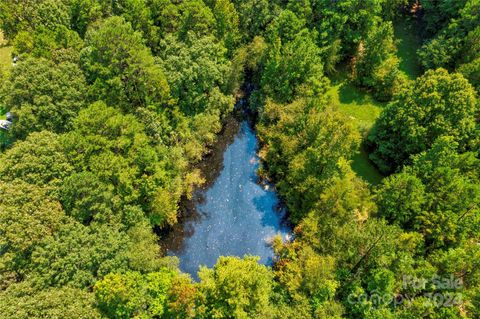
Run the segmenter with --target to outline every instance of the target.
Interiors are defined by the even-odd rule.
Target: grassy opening
[[[404,18],[394,22],[394,31],[396,39],[398,40],[397,45],[398,50],[396,54],[401,58],[400,69],[407,74],[408,77],[413,80],[421,75],[421,67],[417,58],[417,50],[422,46],[422,40],[420,36],[420,32],[417,21],[412,18]]]
[[[8,44],[4,38],[3,35],[2,31],[0,29],[0,67],[9,68],[12,66],[12,57],[13,47],[8,45]]]
[[[328,93],[333,105],[337,106],[340,111],[355,122],[364,137],[373,125],[380,114],[384,104],[374,100],[372,96],[366,92],[354,86],[348,79],[345,72],[340,72],[332,79],[332,86]],[[352,159],[352,169],[361,177],[372,185],[376,185],[381,182],[383,177],[373,164],[368,158],[368,154],[362,145],[356,154]]]

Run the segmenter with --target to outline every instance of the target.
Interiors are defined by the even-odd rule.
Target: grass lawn
[[[5,66],[6,70],[12,66],[12,57],[11,59],[12,48],[11,46],[7,46],[7,44],[3,37],[3,34],[0,29],[0,68]],[[0,120],[2,120],[6,119],[6,112],[0,104]],[[1,136],[0,135],[0,140],[1,140]],[[1,145],[1,141],[0,142]]]
[[[404,18],[399,20],[394,23],[395,36],[397,39],[398,56],[401,58],[400,69],[405,72],[408,76],[412,80],[421,75],[421,68],[418,61],[416,52],[420,48],[422,43],[416,20]]]
[[[367,93],[357,88],[351,84],[343,73],[340,73],[332,79],[332,87],[328,93],[331,99],[333,104],[337,105],[340,111],[351,118],[357,125],[363,136],[370,129],[381,112],[383,104],[376,101]],[[352,169],[360,176],[368,182],[373,185],[379,184],[383,177],[374,166],[368,158],[367,152],[361,146],[359,152],[352,158]]]
[[[328,93],[332,101],[339,109],[343,113],[355,121],[362,135],[365,136],[372,126],[380,114],[385,104],[377,101],[372,98],[370,94],[352,85],[347,78],[345,71],[341,70],[331,78],[332,82],[332,87]],[[406,73],[411,80],[421,75],[421,68],[418,62],[416,53],[421,45],[421,39],[419,35],[418,28],[415,20],[401,19],[394,24],[395,37],[398,39],[398,54],[401,59],[400,69]],[[380,183],[383,177],[368,158],[368,154],[362,146],[359,151],[352,159],[352,169],[361,177],[373,185]]]
[[[3,34],[0,30],[0,65],[4,67],[9,68],[12,66],[12,53],[13,49],[10,45],[9,47],[3,37]]]

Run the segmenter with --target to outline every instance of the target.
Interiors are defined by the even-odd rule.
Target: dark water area
[[[278,234],[285,238],[290,235],[290,227],[286,221],[285,212],[272,185],[259,183],[259,179],[256,173],[260,164],[257,154],[258,140],[248,120],[240,120],[232,116],[228,119],[224,129],[210,155],[199,165],[208,182],[195,192],[193,198],[184,204],[181,221],[169,232],[162,245],[167,255],[176,256],[180,258],[180,269],[195,278],[200,265],[211,267],[215,264],[219,256],[237,256],[252,255],[259,256],[262,264],[270,265],[273,260],[273,250],[269,243],[274,236]]]

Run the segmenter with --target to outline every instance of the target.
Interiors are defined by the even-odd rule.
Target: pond
[[[225,128],[211,154],[202,162],[200,167],[208,182],[195,192],[193,198],[184,205],[183,219],[169,234],[163,243],[167,255],[179,256],[180,262],[180,269],[195,278],[200,265],[211,267],[215,264],[219,256],[235,256],[254,255],[259,256],[261,263],[271,265],[273,258],[273,251],[269,241],[278,234],[285,238],[289,237],[290,229],[285,217],[285,210],[282,206],[272,185],[264,183],[260,184],[256,173],[260,164],[257,154],[258,142],[255,132],[247,120],[239,120],[232,116],[226,123]]]

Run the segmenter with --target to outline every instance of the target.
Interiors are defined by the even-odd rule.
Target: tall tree
[[[5,105],[11,112],[14,118],[14,123],[12,127],[12,133],[14,137],[22,139],[32,132],[44,130],[60,133],[64,132],[72,128],[72,120],[86,104],[86,85],[84,76],[77,65],[67,62],[56,64],[41,57],[40,59],[29,59],[20,63],[13,70],[5,89]]]
[[[220,257],[213,269],[202,268],[199,273],[201,281],[198,288],[202,294],[202,303],[205,308],[204,313],[200,318],[229,318],[233,317],[238,318],[247,318],[258,317],[267,318],[272,315],[273,309],[270,300],[272,292],[273,281],[272,274],[265,266],[258,264],[258,258],[254,257],[246,257],[242,259],[235,257]]]
[[[31,133],[25,141],[18,141],[9,149],[4,153],[0,155],[0,180],[10,182],[18,179],[33,185],[37,185],[48,191],[56,193],[58,189],[63,183],[64,179],[73,172],[73,168],[65,155],[63,147],[57,135],[47,131]]]
[[[144,45],[141,33],[134,31],[130,23],[126,22],[122,17],[114,16],[89,29],[85,37],[85,46],[81,55],[82,66],[85,71],[88,83],[91,84],[90,95],[94,100],[103,99],[110,105],[121,107],[125,111],[133,112],[137,107],[149,107],[157,109],[167,106],[169,102],[169,86],[160,65],[156,64],[150,50]]]
[[[369,141],[372,151],[371,158],[381,171],[386,173],[394,171],[407,163],[411,155],[417,154],[430,148],[438,137],[449,135],[458,143],[460,152],[469,149],[469,144],[476,131],[476,117],[478,113],[478,107],[474,89],[462,75],[455,73],[450,73],[443,69],[426,72],[423,76],[417,79],[413,85],[403,90],[396,98],[383,112],[369,135]]]

